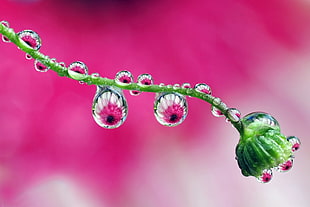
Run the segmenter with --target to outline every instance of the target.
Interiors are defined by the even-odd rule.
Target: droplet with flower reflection
[[[153,85],[154,81],[153,82],[153,77],[149,74],[142,74],[138,76],[137,80],[137,84],[142,87],[146,87],[152,85]]]
[[[204,83],[199,83],[195,85],[194,89],[199,92],[211,95],[212,93],[210,86]]]
[[[26,46],[34,50],[39,50],[41,46],[42,45],[40,36],[35,32],[31,30],[24,30],[22,31],[17,33],[18,36]]]
[[[267,183],[271,181],[273,174],[272,170],[270,169],[266,169],[262,172],[261,176],[257,177],[257,180],[262,183]]]
[[[297,151],[300,147],[301,143],[298,137],[294,136],[288,136],[287,138],[287,142],[288,140],[292,145],[292,150],[293,152]]]
[[[70,77],[76,80],[81,80],[85,79],[88,74],[88,70],[87,65],[80,61],[76,61],[72,63],[68,66],[68,73]]]
[[[39,72],[46,72],[50,69],[48,67],[39,61],[37,60],[35,60],[34,63],[35,70]]]
[[[133,82],[133,75],[128,71],[125,70],[118,72],[115,77],[115,82],[120,85],[125,85],[129,84]]]
[[[97,86],[97,91],[93,101],[92,110],[93,117],[97,124],[102,127],[111,129],[121,126],[124,122],[127,116],[128,111],[127,102],[121,90],[117,88],[109,86]]]
[[[157,120],[160,124],[167,126],[175,126],[181,124],[185,119],[187,115],[188,109],[187,102],[184,96],[178,93],[172,92],[168,92],[170,93],[162,93],[157,96],[154,103],[154,113]]]
[[[290,170],[293,166],[293,157],[290,157],[288,160],[276,167],[276,169],[280,172],[286,172]]]

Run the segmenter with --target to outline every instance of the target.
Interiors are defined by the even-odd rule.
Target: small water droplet
[[[136,90],[130,90],[129,93],[133,96],[137,96],[141,94],[143,92]]]
[[[122,125],[124,122],[127,116],[128,111],[127,102],[122,92],[117,88],[116,88],[109,86],[97,86],[97,91],[93,101],[92,110],[93,117],[97,124],[101,126],[102,127],[111,129],[112,128],[116,128]]]
[[[4,20],[3,19],[0,23],[6,27],[8,28],[9,26],[9,22]]]
[[[189,83],[183,83],[181,87],[185,89],[191,88],[191,84]]]
[[[262,173],[262,175],[258,177],[257,178],[258,181],[262,183],[267,183],[271,181],[273,174],[272,170],[270,169],[265,169]]]
[[[142,74],[138,76],[137,80],[137,84],[142,87],[146,87],[154,84],[152,83],[154,82],[152,76],[149,74]]]
[[[66,65],[64,62],[59,62],[58,64],[62,67],[64,67],[65,69]]]
[[[201,83],[199,83],[195,85],[194,89],[199,92],[211,95],[212,93],[210,86],[206,85],[208,84]]]
[[[221,104],[222,102],[220,98],[214,98],[213,100],[213,104],[217,106]]]
[[[166,87],[170,89],[174,87],[170,84],[169,83]]]
[[[88,69],[86,65],[82,62],[81,61],[77,61],[72,63],[68,66],[68,73],[70,77],[76,80],[81,80],[85,79],[88,74]]]
[[[174,84],[173,87],[174,90],[179,89],[181,87],[180,84]]]
[[[31,60],[32,58],[33,57],[29,54],[27,53],[26,52],[25,57],[27,60]]]
[[[164,87],[166,85],[164,83],[160,83],[159,86],[160,87]]]
[[[180,94],[172,92],[168,92],[170,93],[162,93],[157,96],[154,103],[154,113],[157,120],[160,124],[167,126],[175,126],[180,124],[185,120],[188,111],[187,102],[184,96]]]
[[[92,73],[91,76],[92,78],[96,79],[100,77],[100,74],[98,73]]]
[[[233,122],[239,122],[240,120],[241,114],[239,110],[235,108],[229,108],[227,111],[227,115],[230,121],[231,120]]]
[[[211,107],[211,111],[212,115],[214,115],[216,117],[223,117],[224,115],[218,108],[212,105]]]
[[[37,60],[35,60],[34,63],[35,70],[39,72],[46,72],[50,69],[49,68],[39,61]]]
[[[121,71],[116,74],[115,78],[115,82],[120,85],[125,85],[129,84],[133,82],[133,76],[129,71],[123,70],[125,71]]]
[[[293,166],[293,157],[290,158],[285,162],[276,167],[276,169],[280,172],[286,172],[290,170]]]
[[[30,48],[34,50],[39,50],[42,44],[41,41],[41,39],[37,33],[31,30],[26,30],[22,31],[17,33],[17,34],[20,39],[24,44],[25,45]]]
[[[288,136],[287,138],[287,142],[288,140],[292,145],[292,150],[293,152],[297,151],[300,147],[301,143],[299,138],[295,136]]]

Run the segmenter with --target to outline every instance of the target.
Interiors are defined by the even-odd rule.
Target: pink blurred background
[[[129,106],[129,115],[124,125],[117,129],[111,130],[100,128],[94,121],[91,114],[91,105],[95,90],[94,86],[81,85],[71,79],[59,77],[52,71],[41,73],[34,71],[33,60],[26,60],[25,55],[12,44],[0,43],[0,133],[0,207],[188,207],[246,207],[293,206],[304,207],[309,205],[309,148],[308,134],[310,115],[309,99],[310,73],[310,0],[233,1],[189,0],[144,1],[140,0],[0,0],[0,20],[7,20],[16,31],[31,29],[39,33],[43,42],[41,52],[67,64],[79,60],[87,64],[91,73],[98,72],[103,76],[111,78],[120,70],[129,70],[136,76],[142,73],[152,73],[156,83],[170,84],[188,82],[194,84],[204,82],[210,85],[214,95],[222,98],[229,106],[238,108],[244,115],[253,111],[268,111],[279,120],[284,134],[299,136],[302,142],[301,151],[297,152],[293,170],[284,174],[276,172],[270,184],[260,184],[255,179],[242,176],[235,160],[234,150],[239,138],[237,132],[222,118],[214,118],[210,112],[210,105],[197,99],[189,98],[189,115],[182,125],[172,128],[165,127],[156,122],[153,111],[154,94],[144,93],[135,98],[125,92]]]

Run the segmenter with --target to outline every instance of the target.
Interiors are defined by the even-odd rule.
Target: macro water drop
[[[210,86],[204,83],[199,83],[195,85],[194,89],[199,92],[211,95],[212,93]]]
[[[34,63],[35,70],[39,72],[46,72],[50,69],[48,67],[39,61],[37,60],[35,60]]]
[[[154,82],[152,76],[149,74],[142,74],[138,76],[137,80],[137,84],[142,87],[146,87],[152,85],[153,85]]]
[[[88,70],[87,65],[80,61],[76,61],[72,63],[68,66],[68,73],[70,77],[76,80],[81,80],[85,79],[88,74]]]
[[[174,92],[171,92],[167,93],[162,93],[157,96],[154,103],[154,113],[157,120],[160,124],[167,126],[175,126],[181,124],[185,119],[187,115],[188,111],[187,101],[183,95]]]
[[[262,172],[261,176],[257,177],[257,180],[262,183],[267,183],[271,181],[273,174],[272,170],[270,169],[266,169]]]
[[[115,82],[120,85],[127,85],[133,82],[133,74],[132,76],[131,72],[124,70],[123,71],[119,71],[116,75],[115,78]]]
[[[41,48],[41,44],[42,45],[40,36],[35,32],[31,30],[24,30],[22,31],[17,33],[17,34],[19,38],[24,44],[26,46],[34,50],[39,50]]]
[[[298,137],[294,136],[288,136],[287,138],[287,142],[288,140],[292,145],[292,150],[293,152],[297,151],[300,147],[301,143]]]
[[[92,108],[92,114],[94,119],[99,126],[110,129],[119,127],[123,124],[127,116],[128,110],[127,102],[121,90],[110,86],[97,86],[97,90],[93,101]]]

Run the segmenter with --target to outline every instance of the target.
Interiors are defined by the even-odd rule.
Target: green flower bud
[[[244,176],[253,176],[259,178],[263,182],[268,182],[271,178],[272,173],[271,169],[281,166],[285,164],[292,166],[293,151],[292,150],[293,145],[280,131],[280,127],[276,119],[270,115],[262,112],[255,112],[245,116],[241,120],[243,127],[240,138],[239,142],[236,148],[236,158],[241,171]],[[270,172],[266,177],[266,171]],[[289,159],[290,163],[287,163]]]

